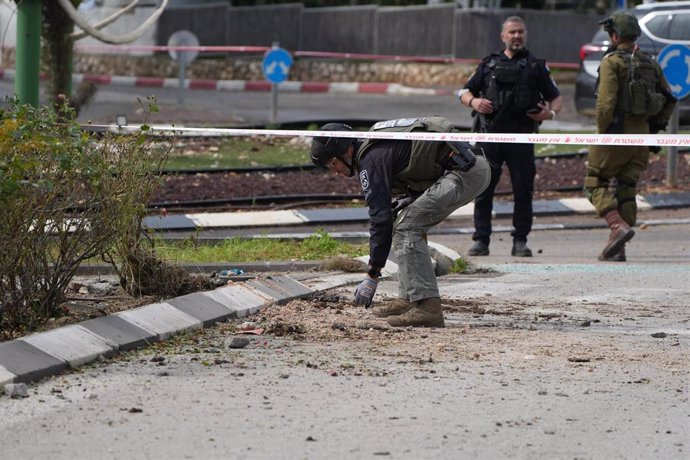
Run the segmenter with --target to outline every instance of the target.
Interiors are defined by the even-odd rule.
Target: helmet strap
[[[355,174],[354,164],[354,160],[351,156],[349,162],[347,160],[344,156],[340,156],[339,159],[341,161],[348,167],[349,171],[347,177],[353,177]]]

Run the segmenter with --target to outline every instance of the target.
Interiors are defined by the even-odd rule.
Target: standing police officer
[[[504,50],[484,58],[460,92],[460,102],[473,109],[476,116],[475,131],[494,133],[535,133],[541,121],[554,119],[561,108],[561,98],[558,88],[550,77],[550,72],[544,61],[536,59],[525,47],[527,32],[524,22],[521,17],[513,16],[506,19],[502,26],[501,39],[505,46]],[[489,246],[492,229],[491,220],[494,193],[502,172],[502,165],[505,161],[509,170],[514,198],[512,256],[531,257],[532,252],[527,245],[527,237],[531,230],[533,218],[532,200],[536,170],[533,144],[512,144],[482,143],[482,147],[491,166],[492,176],[489,187],[475,200],[473,245],[467,253],[472,256],[489,256]]]
[[[646,134],[664,129],[673,111],[676,101],[670,91],[661,69],[653,58],[636,47],[635,42],[641,32],[637,18],[630,12],[618,12],[599,23],[608,32],[613,45],[601,61],[599,72],[596,105],[597,133],[626,134]],[[598,257],[601,261],[626,261],[625,245],[635,234],[631,228],[636,222],[637,208],[635,199],[637,184],[642,173],[647,167],[649,155],[649,146],[592,146],[589,153],[585,181],[585,191],[588,199],[594,206],[599,216],[605,219],[611,231],[608,242]],[[609,190],[609,181],[615,177],[615,189],[613,193]]]
[[[486,188],[490,179],[490,169],[485,158],[476,154],[468,143],[449,141],[417,141],[382,139],[357,140],[353,137],[317,137],[313,139],[310,154],[313,162],[337,174],[350,177],[358,174],[369,210],[370,222],[370,256],[367,276],[355,290],[355,303],[371,306],[381,272],[392,246],[398,263],[399,298],[388,305],[373,308],[375,316],[385,317],[392,326],[419,326],[444,327],[444,322],[439,291],[426,240],[428,229],[439,223],[455,210],[471,201]],[[442,117],[421,118],[392,120],[376,123],[370,130],[381,132],[454,132],[452,124]],[[329,123],[319,129],[326,131],[353,131],[349,126],[339,123]]]

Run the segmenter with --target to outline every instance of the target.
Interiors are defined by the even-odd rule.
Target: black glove
[[[410,196],[406,196],[401,198],[394,200],[391,204],[392,211],[394,218],[396,217],[399,211],[400,211],[414,202],[414,198]]]
[[[354,296],[354,302],[357,304],[363,305],[367,308],[371,306],[372,301],[376,291],[378,282],[371,278],[367,277],[359,284],[355,291]]]

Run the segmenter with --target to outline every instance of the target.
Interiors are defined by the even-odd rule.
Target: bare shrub
[[[37,109],[9,101],[5,110],[0,111],[0,239],[4,243],[0,255],[0,328],[32,330],[47,318],[60,315],[64,294],[80,263],[86,260],[101,257],[113,263],[130,293],[168,295],[190,284],[180,269],[156,260],[155,254],[142,236],[142,221],[147,212],[146,203],[159,182],[159,172],[167,158],[171,143],[160,137],[146,135],[146,125],[137,135],[129,136],[111,133],[101,136],[86,134],[72,119],[64,113],[70,110],[66,103],[61,109],[60,119],[48,108]],[[156,111],[155,102],[149,101],[148,110]]]

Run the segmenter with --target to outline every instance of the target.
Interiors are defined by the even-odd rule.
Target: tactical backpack
[[[618,50],[614,52],[628,61],[628,78],[627,85],[623,85],[619,90],[618,104],[616,109],[628,114],[639,116],[653,117],[660,113],[666,102],[666,97],[657,90],[659,83],[657,73],[657,63],[646,53],[636,49],[631,52],[627,50]]]

